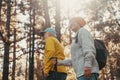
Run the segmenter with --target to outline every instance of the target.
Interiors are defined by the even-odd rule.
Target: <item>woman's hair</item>
[[[75,22],[79,24],[81,26],[85,26],[86,25],[86,21],[81,17],[74,17],[70,19],[70,23],[74,23]]]

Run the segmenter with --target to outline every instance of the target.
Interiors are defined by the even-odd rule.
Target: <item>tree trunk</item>
[[[33,75],[31,74],[32,72],[31,67],[32,63],[31,61],[32,57],[31,59],[32,55],[31,52],[32,52],[31,48],[32,46],[31,42],[32,38],[31,36],[32,28],[32,22],[31,13],[31,9],[30,12],[30,33],[29,36],[30,36],[29,40],[30,38],[29,43],[29,80],[33,80]]]
[[[14,27],[14,49],[13,56],[13,60],[12,73],[12,80],[15,80],[15,74],[16,62],[16,29]],[[15,7],[17,3],[16,0],[15,1]],[[15,9],[15,15],[16,13],[16,7]]]
[[[2,4],[2,0],[0,0],[0,22],[1,20],[1,14]]]
[[[2,4],[2,0],[0,0],[0,25],[1,23],[1,16]],[[4,41],[5,41],[2,33],[1,32],[0,30],[0,35],[4,43]],[[1,29],[1,25],[0,27]]]
[[[7,16],[6,27],[7,31],[6,29],[7,33],[6,40],[4,44],[4,57],[3,70],[3,75],[2,80],[8,80],[9,70],[9,54],[10,40],[9,42],[10,34],[10,25],[11,11],[11,5],[10,4],[11,0],[7,0]]]
[[[34,24],[35,26],[35,8],[33,9],[32,7],[30,13],[31,14],[32,12],[32,15],[29,16],[31,16],[30,19],[30,25],[31,23],[30,30],[30,45],[29,58],[29,80],[34,80],[34,45],[35,33]],[[32,2],[31,0],[31,4],[32,6]],[[32,38],[31,36],[32,34]],[[33,19],[33,20],[32,21],[32,19]]]
[[[56,15],[55,19],[56,23],[55,24],[56,28],[55,26],[57,33],[57,37],[60,42],[61,38],[61,34],[60,29],[61,31],[60,24],[60,0],[56,0]]]
[[[27,77],[28,73],[27,75],[28,71],[27,67],[28,67],[27,63],[28,55],[26,58],[26,64],[25,75],[25,80],[28,80],[28,75]]]
[[[36,53],[36,72],[37,80],[44,80],[44,78],[42,77],[44,77],[42,73],[42,63],[39,57],[41,55],[38,53]]]
[[[15,80],[15,73],[16,61],[16,29],[14,29],[14,48],[13,57],[13,61],[12,74],[12,80]]]
[[[32,37],[33,35],[32,40],[32,53],[31,64],[32,62],[31,67],[31,71],[32,71],[31,75],[33,76],[33,80],[34,80],[34,47],[35,35],[35,28],[34,30],[35,22],[35,9],[33,9],[33,28],[32,26],[33,30],[33,34]]]
[[[110,66],[110,68],[111,80],[114,80],[114,73],[112,72],[114,72],[112,67],[112,63]]]
[[[51,26],[50,23],[50,19],[48,7],[48,3],[47,0],[43,0],[44,13],[45,21],[45,28],[44,26],[43,31],[46,27],[47,28]]]

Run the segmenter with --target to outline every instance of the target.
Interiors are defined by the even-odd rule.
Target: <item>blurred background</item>
[[[42,62],[44,54],[44,42],[43,37],[39,35],[40,31],[42,31],[46,28],[50,27],[54,27],[56,29],[58,38],[65,50],[65,54],[66,58],[70,58],[70,45],[71,41],[74,36],[73,32],[69,30],[68,25],[69,27],[69,19],[74,16],[80,16],[84,18],[87,22],[87,27],[85,28],[90,31],[93,36],[93,38],[98,38],[103,40],[104,41],[109,52],[106,67],[100,71],[100,77],[99,75],[100,80],[120,80],[120,26],[120,0],[0,0],[0,80],[44,80],[43,75],[43,70],[42,72],[43,67]],[[73,69],[71,68],[73,67],[68,67],[68,75],[67,80],[76,80],[75,74]]]

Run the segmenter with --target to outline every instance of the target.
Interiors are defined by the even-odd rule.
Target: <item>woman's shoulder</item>
[[[85,28],[83,27],[79,29],[79,33],[88,33],[89,31]]]

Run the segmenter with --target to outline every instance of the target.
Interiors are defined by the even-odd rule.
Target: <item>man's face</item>
[[[49,32],[45,32],[44,35],[44,39],[47,39],[49,36]]]

